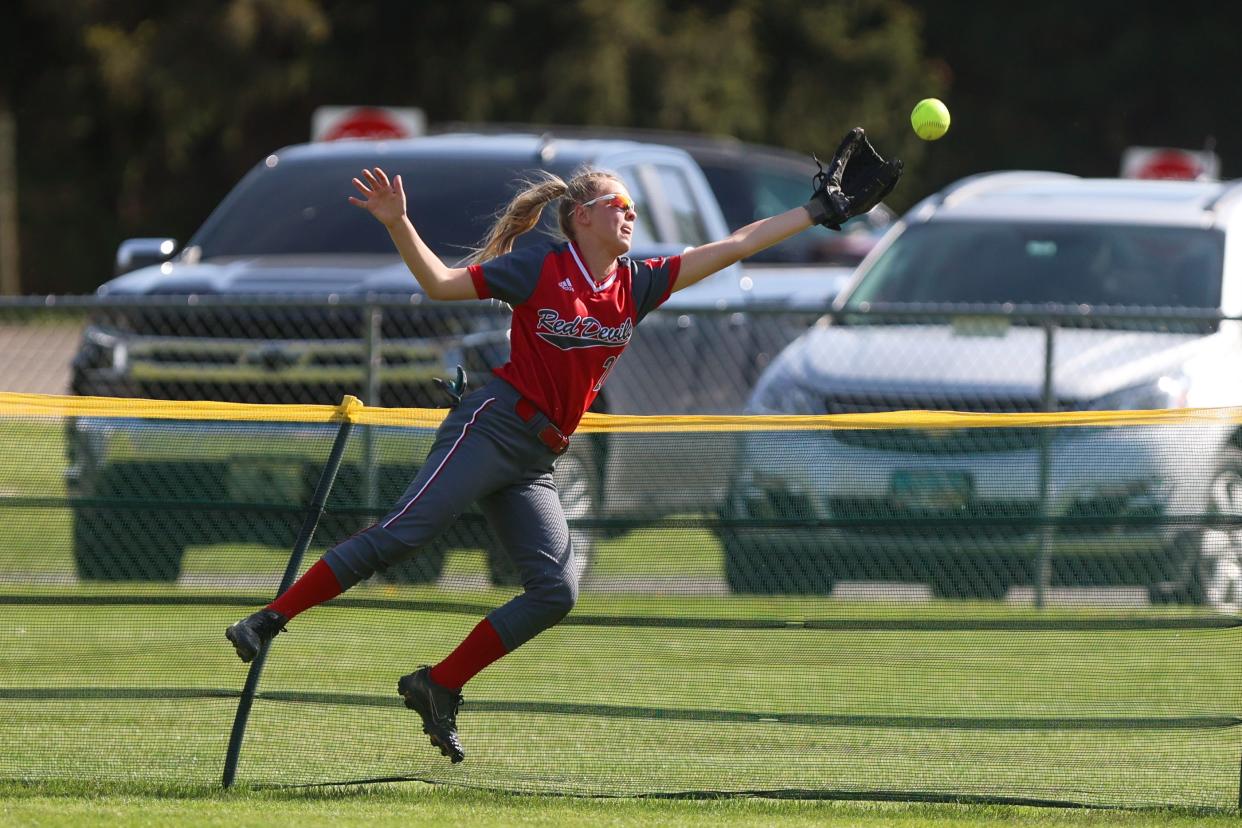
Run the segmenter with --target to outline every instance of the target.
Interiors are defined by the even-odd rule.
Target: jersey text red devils
[[[578,348],[625,346],[630,340],[633,330],[633,322],[626,318],[620,325],[608,326],[593,317],[576,316],[572,319],[562,319],[558,310],[543,308],[537,311],[537,324],[536,333],[542,339],[562,350],[568,350]]]

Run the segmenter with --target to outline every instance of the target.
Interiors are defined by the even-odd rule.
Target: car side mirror
[[[122,241],[117,250],[113,275],[120,275],[147,266],[161,263],[168,260],[177,249],[178,244],[176,239],[168,238],[135,238]]]

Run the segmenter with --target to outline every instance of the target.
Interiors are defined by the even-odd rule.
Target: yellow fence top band
[[[901,411],[860,414],[805,416],[639,416],[586,414],[577,432],[581,433],[612,433],[842,430],[847,429],[946,429],[1028,427],[1086,427],[1193,424],[1242,425],[1242,407],[1145,411],[1107,411],[985,414],[938,411]],[[444,419],[445,409],[411,409],[368,407],[351,395],[337,405],[254,404],[0,393],[0,417],[93,417],[174,420],[303,423],[307,424],[351,422],[362,425],[418,427],[435,427]]]

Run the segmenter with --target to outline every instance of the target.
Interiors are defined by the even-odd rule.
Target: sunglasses
[[[637,212],[636,205],[632,199],[625,195],[617,193],[609,193],[592,199],[582,203],[582,206],[589,207],[597,203],[602,202],[607,206],[625,212],[633,212],[636,216]]]

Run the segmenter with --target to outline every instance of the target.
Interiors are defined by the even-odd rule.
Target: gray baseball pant
[[[473,502],[477,502],[519,572],[525,591],[487,615],[509,652],[563,619],[577,602],[578,574],[567,523],[551,472],[556,455],[536,437],[549,422],[542,413],[525,423],[514,410],[520,394],[504,380],[493,379],[485,386],[468,394],[440,425],[427,459],[393,510],[379,522],[333,547],[323,557],[344,590],[412,555],[438,535]]]

